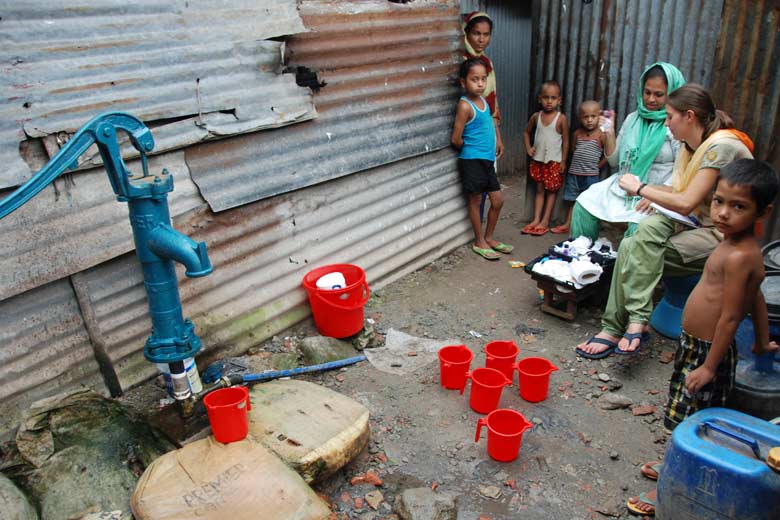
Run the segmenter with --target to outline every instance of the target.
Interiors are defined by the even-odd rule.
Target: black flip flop
[[[649,332],[645,331],[640,333],[630,333],[626,332],[623,336],[623,338],[627,339],[630,345],[634,340],[639,339],[639,344],[634,350],[628,351],[620,349],[616,347],[614,353],[620,355],[635,355],[639,353],[643,345],[649,340],[651,336]]]
[[[596,343],[606,345],[608,348],[601,352],[593,354],[584,351],[579,348],[575,348],[575,352],[580,356],[587,359],[602,359],[607,357],[617,349],[617,343],[604,338],[599,338],[593,335],[587,342],[587,344]]]

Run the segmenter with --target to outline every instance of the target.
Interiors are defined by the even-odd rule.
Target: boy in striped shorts
[[[568,206],[567,218],[565,224],[557,226],[551,229],[551,233],[565,234],[569,233],[572,216],[572,210],[574,202],[579,194],[595,183],[599,181],[600,168],[606,164],[604,151],[607,145],[606,134],[599,129],[600,104],[592,99],[581,103],[579,109],[579,119],[581,126],[574,132],[574,146],[572,158],[565,182],[563,199]]]

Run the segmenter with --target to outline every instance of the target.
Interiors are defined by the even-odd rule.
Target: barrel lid
[[[761,249],[764,257],[764,264],[766,269],[771,270],[780,270],[780,239],[767,244]]]
[[[767,457],[767,464],[774,470],[780,472],[780,447],[774,447],[769,450]]]
[[[765,274],[765,278],[761,285],[761,290],[764,296],[770,318],[780,315],[780,271],[767,271]]]

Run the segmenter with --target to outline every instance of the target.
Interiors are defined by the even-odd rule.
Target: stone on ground
[[[402,520],[456,520],[457,516],[457,498],[454,494],[445,492],[436,492],[427,487],[415,488],[405,490],[396,501],[396,511]]]
[[[339,360],[352,357],[359,355],[359,353],[350,343],[334,338],[322,336],[305,337],[298,346],[303,358],[304,365],[315,365]]]
[[[249,412],[250,434],[291,466],[309,483],[319,481],[339,470],[359,454],[368,442],[369,434],[369,410],[350,398],[319,385],[299,380],[278,380],[256,385],[250,389],[251,412]]]
[[[21,490],[9,479],[4,475],[0,473],[0,506],[4,520],[38,520],[38,516],[35,510],[30,504],[27,498]]]
[[[131,507],[136,520],[178,520],[188,518],[197,518],[205,520],[254,520],[260,517],[278,520],[326,520],[330,514],[330,508],[301,478],[272,452],[251,438],[228,444],[222,444],[210,437],[190,443],[179,450],[168,453],[157,459],[149,466],[140,479],[131,500]]]

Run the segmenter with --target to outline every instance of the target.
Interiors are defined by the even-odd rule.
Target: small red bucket
[[[471,373],[467,373],[464,379],[463,386],[460,390],[461,396],[464,392],[466,384],[466,380],[471,379],[472,383],[469,402],[471,407],[476,413],[487,414],[498,408],[499,403],[502,391],[505,386],[511,386],[511,380],[507,379],[504,374],[497,370],[492,368],[476,368]]]
[[[227,388],[215,390],[204,397],[203,401],[207,411],[213,434],[216,440],[222,443],[236,442],[245,438],[248,433],[248,421],[247,412],[252,409],[247,387],[235,386]]]
[[[484,348],[486,356],[486,367],[498,370],[504,374],[510,382],[512,381],[516,363],[515,364],[516,357],[519,353],[519,349],[513,341],[493,341],[486,344]]]
[[[488,430],[487,451],[489,456],[495,460],[503,462],[508,462],[517,458],[521,446],[522,434],[533,426],[523,415],[516,411],[509,409],[498,409],[489,413],[487,417],[478,419],[475,442],[479,441],[482,426],[487,426]]]
[[[473,358],[473,353],[464,345],[444,346],[439,350],[438,355],[440,362],[440,374],[441,384],[444,388],[451,389],[461,389],[465,384],[466,376]]]
[[[522,398],[529,402],[537,402],[545,400],[548,394],[549,382],[549,377],[552,372],[559,369],[546,359],[538,357],[529,357],[520,360],[517,364],[519,389],[519,393]]]
[[[303,286],[307,292],[309,301],[317,330],[324,336],[342,338],[357,334],[364,327],[364,307],[370,296],[370,292],[363,269],[355,265],[349,264],[333,264],[314,269],[306,274],[303,279]],[[339,289],[322,289],[317,287],[316,283],[319,278],[333,272],[341,272],[344,276],[346,283],[346,287]]]

